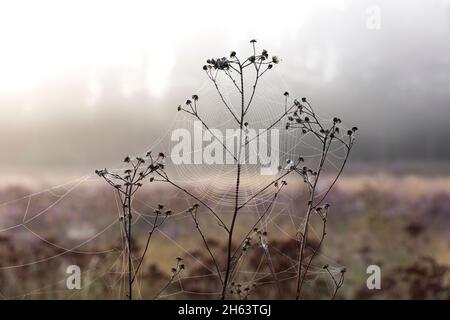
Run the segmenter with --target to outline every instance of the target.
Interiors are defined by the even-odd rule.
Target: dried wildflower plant
[[[234,207],[231,213],[231,222],[227,224],[221,219],[219,213],[203,203],[214,216],[224,231],[227,245],[226,259],[224,266],[219,266],[218,259],[211,251],[204,231],[200,227],[197,216],[198,205],[190,210],[197,229],[214,263],[221,286],[221,300],[231,295],[246,299],[256,284],[249,285],[243,290],[232,281],[238,271],[239,263],[250,249],[254,241],[266,251],[268,246],[267,233],[258,230],[259,224],[274,205],[276,198],[286,185],[288,176],[298,175],[305,184],[309,193],[303,223],[297,226],[298,252],[296,264],[295,288],[295,299],[300,299],[303,285],[313,261],[325,238],[327,217],[330,205],[323,202],[339,178],[346,164],[355,139],[356,126],[348,131],[342,128],[340,119],[336,117],[329,121],[324,121],[317,116],[313,107],[306,98],[290,100],[288,91],[284,93],[284,111],[264,130],[251,139],[246,136],[248,125],[248,112],[252,108],[259,81],[282,60],[276,56],[271,56],[266,49],[257,52],[255,40],[251,40],[252,55],[242,59],[234,50],[228,57],[207,59],[203,69],[215,88],[224,107],[240,130],[239,145],[236,151],[228,149],[221,139],[215,136],[200,114],[199,96],[195,94],[183,105],[178,105],[178,111],[187,113],[199,121],[236,161],[236,176],[234,188]],[[269,183],[250,196],[246,196],[241,188],[242,178],[242,163],[236,159],[241,159],[241,154],[251,140],[281,124],[285,124],[285,129],[296,135],[299,139],[305,136],[312,136],[317,145],[315,149],[320,150],[319,162],[313,167],[303,166],[303,156],[289,161],[285,167],[279,167],[279,174]],[[248,204],[257,202],[259,197],[268,191],[270,187],[274,187],[270,202],[243,239],[235,239],[235,229],[239,214]],[[332,149],[344,149],[337,172],[326,190],[318,190],[320,178],[324,176],[324,171]],[[305,252],[309,238],[310,219],[313,214],[319,216],[323,226],[319,245],[307,258]],[[223,74],[231,83],[240,99],[239,110],[235,111],[225,97],[219,78]],[[338,280],[327,268],[335,287],[332,299],[336,296],[338,290],[343,285],[345,268]],[[273,279],[280,289],[276,273],[270,265],[270,259],[268,259]],[[194,194],[181,187],[177,187],[190,195]],[[246,79],[252,79],[249,86]]]
[[[164,171],[164,165],[165,155],[161,153],[154,157],[150,151],[143,157],[139,157],[133,158],[126,156],[123,161],[127,167],[121,171],[117,170],[111,171],[107,169],[100,170],[96,170],[95,173],[102,178],[111,186],[116,190],[121,206],[121,214],[119,218],[120,225],[125,239],[125,248],[127,256],[128,272],[128,290],[127,299],[133,300],[133,286],[148,250],[151,239],[157,229],[161,227],[172,213],[172,211],[168,209],[162,204],[158,204],[153,213],[153,218],[152,225],[148,233],[144,250],[136,260],[133,256],[132,237],[133,239],[133,199],[135,195],[145,182],[153,182],[160,173]],[[177,257],[177,264],[168,283],[155,297],[155,300],[184,269],[184,264],[180,263],[182,259]]]
[[[288,184],[287,179],[297,177],[305,184],[308,194],[305,212],[301,223],[295,226],[298,252],[291,268],[296,274],[289,278],[294,288],[292,298],[301,300],[303,288],[313,262],[322,245],[326,235],[326,227],[330,204],[325,203],[327,196],[342,174],[355,140],[356,126],[349,130],[343,128],[340,119],[336,117],[330,120],[322,120],[306,98],[291,99],[288,92],[283,93],[284,110],[265,128],[252,138],[248,138],[249,115],[261,78],[281,62],[279,56],[271,56],[266,49],[257,52],[256,40],[251,40],[251,55],[243,59],[234,51],[227,57],[208,59],[203,67],[204,71],[216,90],[222,104],[239,130],[238,148],[230,150],[214,133],[200,114],[199,96],[195,94],[182,105],[178,105],[178,111],[186,113],[202,123],[204,127],[223,147],[235,160],[235,178],[233,188],[233,205],[231,211],[220,208],[221,204],[210,205],[193,191],[170,178],[164,167],[164,154],[159,154],[155,159],[149,152],[145,158],[124,159],[131,166],[122,174],[112,173],[105,169],[96,172],[117,190],[121,200],[123,216],[122,225],[127,241],[127,250],[129,254],[129,296],[131,300],[133,282],[147,250],[153,231],[161,226],[170,214],[161,206],[155,216],[153,227],[149,234],[146,247],[135,271],[131,259],[132,209],[132,197],[146,178],[168,184],[182,192],[196,202],[185,212],[190,216],[215,269],[215,275],[220,285],[220,299],[236,298],[247,299],[258,287],[258,283],[254,281],[247,282],[238,280],[239,269],[248,252],[257,247],[262,248],[267,260],[272,280],[276,285],[281,296],[281,285],[269,254],[270,240],[266,229],[261,226],[263,220],[271,211],[276,210],[276,200]],[[317,163],[307,166],[303,156],[288,160],[286,166],[280,166],[277,175],[268,183],[249,195],[242,189],[243,165],[239,160],[250,142],[278,125],[284,127],[297,139],[311,136],[312,149],[320,151]],[[208,237],[208,230],[202,226],[199,215],[200,211],[210,214],[217,222],[223,233],[219,235],[215,230],[215,237],[221,237],[226,244],[225,257],[222,252],[215,252],[212,248],[214,240]],[[265,207],[242,237],[237,237],[236,230],[240,213],[252,204],[260,202],[264,198]],[[222,75],[230,82],[239,98],[239,111],[235,110],[225,98],[219,76]],[[328,175],[334,176],[329,183],[321,181],[333,150],[344,150],[336,171]],[[312,216],[318,216],[322,224],[322,229],[318,245],[313,248],[308,247],[311,239],[309,232]],[[335,289],[330,296],[333,300],[344,281],[345,268],[340,270],[338,278],[327,266],[324,270],[328,273]],[[177,259],[177,265],[172,271],[173,277],[169,280],[169,284],[183,271],[184,265]],[[319,183],[328,187],[319,189]],[[267,193],[271,194],[267,201]]]

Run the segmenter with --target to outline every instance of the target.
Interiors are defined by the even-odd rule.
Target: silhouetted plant
[[[156,230],[162,226],[166,220],[173,212],[165,208],[164,204],[158,204],[155,210],[151,228],[148,234],[144,250],[138,260],[135,269],[133,266],[133,250],[132,246],[133,230],[132,226],[133,214],[133,199],[135,194],[143,185],[148,177],[150,182],[155,180],[155,175],[164,171],[164,164],[165,154],[159,153],[157,157],[153,157],[151,152],[148,152],[145,157],[140,157],[132,158],[127,155],[123,161],[128,167],[123,170],[117,170],[111,171],[107,169],[94,171],[116,190],[121,204],[121,214],[119,220],[125,240],[125,247],[127,256],[128,270],[128,292],[127,296],[129,300],[133,300],[133,284],[141,267],[146,254],[148,250],[151,239]],[[184,264],[180,264],[181,258],[177,258],[177,265],[169,282],[155,297],[156,299],[184,268]]]
[[[191,192],[170,180],[166,174],[160,174],[161,178],[194,198],[201,204],[216,218],[226,235],[227,251],[225,264],[222,268],[210,248],[204,231],[200,226],[197,216],[198,205],[188,210],[214,263],[222,288],[221,299],[225,299],[230,292],[241,298],[247,298],[251,287],[244,293],[230,280],[237,270],[239,263],[251,247],[255,236],[262,247],[267,248],[267,234],[262,234],[258,229],[259,224],[272,207],[278,195],[287,184],[286,177],[296,172],[309,189],[309,194],[304,224],[297,226],[298,251],[295,298],[300,299],[303,284],[312,262],[323,242],[326,234],[326,223],[330,205],[323,202],[339,178],[345,166],[354,142],[356,127],[346,131],[341,126],[341,120],[336,117],[329,123],[320,119],[306,98],[290,100],[288,91],[284,93],[284,111],[264,130],[252,138],[247,137],[248,121],[248,113],[252,106],[259,81],[271,69],[281,61],[277,56],[270,56],[267,50],[256,52],[256,40],[251,40],[252,54],[242,60],[234,50],[228,57],[207,59],[203,69],[215,88],[223,105],[239,129],[239,135],[237,151],[229,149],[214,133],[200,115],[198,103],[200,97],[196,94],[183,105],[178,106],[178,111],[189,114],[202,123],[205,129],[210,132],[213,138],[219,141],[227,153],[231,155],[236,162],[236,177],[234,187],[234,204],[230,224],[224,223],[217,211],[213,209]],[[293,160],[288,160],[287,166],[279,168],[279,175],[251,196],[241,200],[245,196],[241,189],[242,169],[241,156],[245,147],[254,139],[281,123],[286,120],[286,130],[292,130],[300,136],[311,135],[319,145],[321,152],[319,161],[315,167],[299,166],[304,161],[303,157]],[[233,251],[233,244],[238,213],[251,202],[256,200],[273,185],[275,189],[271,200],[266,208],[243,239],[239,240],[239,244]],[[345,150],[337,173],[329,186],[318,195],[317,187],[329,157],[331,147],[336,145]],[[311,214],[316,214],[321,218],[323,225],[322,234],[318,245],[306,262],[305,251],[308,241]],[[230,80],[239,97],[239,110],[234,110],[223,94],[218,76],[222,74]],[[332,296],[333,300],[344,280],[344,271],[338,279],[326,268],[337,288]],[[274,280],[278,284],[276,273],[271,269]],[[249,94],[246,79],[251,79]]]
[[[346,271],[346,268],[344,267],[340,269],[340,274],[339,278],[335,277],[335,276],[329,269],[329,265],[327,264],[326,263],[323,267],[324,270],[326,270],[333,282],[334,286],[333,294],[332,295],[331,299],[334,300],[339,290],[342,286],[343,285]]]
[[[303,269],[305,244],[308,242],[308,235],[310,218],[312,213],[316,213],[322,219],[323,227],[319,247],[321,246],[326,235],[326,223],[330,204],[321,205],[339,178],[345,166],[354,142],[354,135],[358,128],[354,127],[345,134],[341,134],[341,119],[334,117],[331,124],[327,126],[324,122],[319,119],[311,105],[306,98],[302,98],[301,101],[295,100],[293,105],[297,108],[288,118],[286,126],[286,130],[301,130],[302,135],[311,134],[319,144],[320,158],[316,168],[310,168],[306,166],[300,169],[296,167],[295,171],[302,177],[304,182],[308,186],[309,196],[305,220],[303,227],[299,232],[300,240],[300,245],[297,274],[297,292],[296,299],[300,299],[301,290],[312,261],[316,255],[315,251],[311,256]],[[318,182],[325,168],[325,164],[328,159],[331,146],[338,144],[338,147],[344,147],[345,152],[341,164],[335,177],[332,182],[322,195],[316,200]],[[286,91],[286,107],[289,94]],[[336,283],[334,276],[332,280]]]
[[[176,259],[176,263],[175,267],[171,268],[171,276],[169,280],[167,282],[164,287],[162,287],[154,297],[154,299],[159,299],[160,295],[168,288],[171,283],[173,283],[176,278],[182,273],[185,268],[185,263],[184,265],[183,260],[181,257],[177,257]]]

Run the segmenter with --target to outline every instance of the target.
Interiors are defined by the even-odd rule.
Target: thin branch
[[[211,76],[209,76],[209,77],[213,83],[223,103],[233,117],[239,125],[241,123],[233,111],[228,104],[223,96],[223,95],[217,83],[216,79]]]
[[[223,280],[221,274],[220,268],[213,254],[207,241],[205,236],[200,227],[196,216],[198,208],[199,207],[195,207],[194,210],[189,210],[189,212],[195,224],[195,226],[200,235],[205,246],[214,264],[218,274],[219,279],[223,286]]]
[[[157,174],[163,178],[165,180],[161,180],[168,183],[180,190],[182,191],[196,200],[210,211],[218,221],[220,226],[224,228],[226,232],[229,232],[229,230],[224,222],[212,208],[202,200],[190,192],[186,189],[173,182],[173,181],[169,179],[167,175],[163,175],[162,173],[158,171]]]

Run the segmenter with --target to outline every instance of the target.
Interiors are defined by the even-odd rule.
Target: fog
[[[207,58],[225,56],[233,49],[244,56],[250,54],[249,40],[255,38],[259,47],[281,57],[282,61],[264,80],[258,93],[255,108],[259,117],[277,115],[276,103],[287,89],[295,97],[307,96],[323,117],[340,116],[349,126],[356,125],[361,129],[354,157],[357,161],[450,160],[448,144],[450,109],[450,1],[346,1],[226,1],[212,4],[206,1],[182,1],[9,1],[0,3],[0,129],[1,167],[12,172],[46,170],[50,168],[73,169],[113,164],[125,154],[140,153],[151,147],[164,149],[172,129],[185,123],[175,108],[192,94],[199,93],[202,110],[216,110],[213,88],[201,68]],[[374,28],[370,23],[374,11],[379,13],[379,26]],[[213,123],[218,115],[208,117]],[[268,109],[272,102],[275,109]]]

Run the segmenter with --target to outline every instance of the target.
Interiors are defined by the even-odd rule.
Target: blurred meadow
[[[448,234],[450,202],[450,177],[437,176],[390,174],[346,174],[330,195],[329,202],[333,204],[328,221],[328,234],[307,281],[308,298],[327,299],[332,289],[329,277],[322,268],[323,264],[347,267],[346,282],[337,296],[342,299],[449,299],[450,239]],[[1,293],[4,298],[31,299],[120,299],[126,290],[125,279],[126,271],[117,218],[118,212],[113,192],[93,178],[87,178],[49,189],[14,184],[1,188],[1,202],[0,273]],[[212,275],[212,261],[206,253],[185,209],[189,200],[182,194],[168,187],[155,185],[145,188],[136,199],[134,208],[139,215],[136,221],[135,252],[143,248],[155,205],[160,202],[169,205],[174,214],[155,237],[141,269],[136,291],[139,298],[149,298],[169,280],[175,257],[183,257],[187,268],[178,282],[172,283],[160,298],[217,299],[220,289],[216,279]],[[294,288],[292,264],[298,249],[292,228],[292,220],[302,219],[304,209],[296,206],[304,191],[299,183],[290,183],[288,189],[280,196],[267,225],[270,259],[282,289],[280,296],[268,267],[268,258],[262,249],[256,245],[243,263],[248,264],[248,276],[244,270],[236,277],[243,283],[259,283],[248,298],[292,298]],[[213,220],[205,214],[200,218],[216,253],[225,255],[224,245],[217,236],[221,230]],[[67,290],[66,285],[66,267],[73,264],[81,266],[83,283],[81,290]],[[366,267],[373,264],[380,266],[382,271],[382,290],[368,290],[366,286]],[[242,213],[237,232],[241,237],[255,219],[258,208],[254,206]],[[313,226],[313,234],[318,234],[319,224]],[[208,193],[214,194],[214,187],[210,185]],[[315,236],[308,245],[314,248]]]

